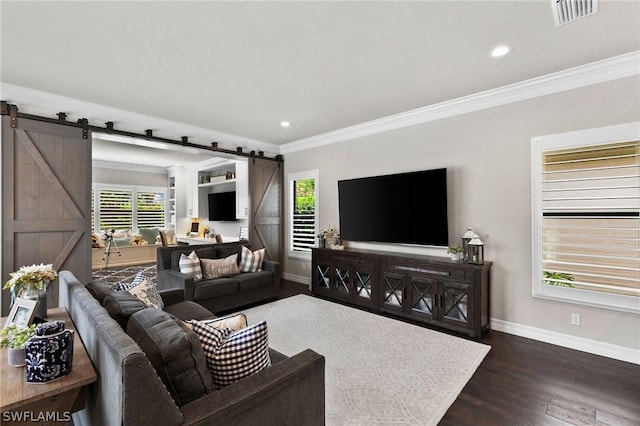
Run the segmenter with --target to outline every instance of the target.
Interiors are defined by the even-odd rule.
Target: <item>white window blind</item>
[[[542,278],[544,285],[554,286],[635,297],[640,297],[640,143],[636,141],[555,149],[550,149],[542,151]]]
[[[532,138],[532,248],[533,267],[532,296],[640,314],[640,122],[629,123]]]
[[[101,188],[99,190],[98,209],[100,230],[107,230],[111,229],[122,230],[133,228],[133,190],[129,189],[119,189]]]
[[[289,256],[307,259],[311,254],[311,248],[315,246],[318,232],[318,221],[317,217],[318,207],[318,193],[319,175],[317,170],[293,173],[288,175],[289,189],[289,225],[288,248]]]
[[[166,189],[150,187],[118,186],[95,184],[92,190],[92,220],[94,232],[98,232],[112,229],[119,230],[137,230],[145,228],[162,228],[166,226],[166,205],[167,193]]]
[[[293,183],[294,200],[293,207],[292,248],[295,251],[306,251],[310,252],[315,243],[316,235],[315,195],[315,180],[311,178],[294,180]]]
[[[161,228],[165,226],[165,192],[161,191],[137,191],[137,228]]]

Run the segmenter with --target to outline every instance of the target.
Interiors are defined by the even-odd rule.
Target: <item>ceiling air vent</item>
[[[553,11],[555,23],[556,26],[560,26],[594,14],[598,11],[598,0],[551,0],[551,6]]]

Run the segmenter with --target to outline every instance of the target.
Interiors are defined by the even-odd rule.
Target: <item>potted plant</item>
[[[11,294],[11,304],[12,306],[16,297],[22,297],[27,299],[36,300],[40,302],[36,311],[36,316],[43,319],[46,318],[47,305],[46,300],[46,292],[50,281],[57,278],[57,273],[53,268],[52,264],[46,264],[35,265],[20,267],[18,271],[10,273],[11,279],[4,284],[3,289],[9,289]]]
[[[15,324],[11,324],[0,330],[0,348],[8,348],[8,362],[10,366],[25,366],[25,342],[35,334],[37,325],[33,324],[28,327],[21,327]]]
[[[461,255],[463,252],[463,248],[459,245],[452,245],[448,247],[447,252],[449,255],[450,253],[451,260],[458,261],[461,259]]]

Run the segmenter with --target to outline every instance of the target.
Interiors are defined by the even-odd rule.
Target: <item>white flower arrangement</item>
[[[49,281],[57,279],[57,273],[53,268],[53,264],[43,264],[35,265],[20,267],[18,271],[10,273],[11,279],[4,284],[3,289],[10,289],[11,296],[12,305],[15,298],[21,296],[28,291],[35,290],[39,292],[45,291]]]

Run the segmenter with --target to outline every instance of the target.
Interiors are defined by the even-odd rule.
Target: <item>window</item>
[[[315,245],[318,232],[317,225],[318,191],[318,170],[289,174],[290,211],[289,220],[290,225],[289,234],[289,255],[295,257],[310,258],[311,248]]]
[[[146,188],[130,186],[110,186],[94,185],[92,192],[92,221],[96,231],[111,229],[121,230],[147,228],[165,228],[166,196],[166,189],[156,188]]]
[[[640,313],[640,122],[626,125],[615,126],[533,139],[532,155],[533,213],[533,246],[534,262],[533,295],[537,296]]]

